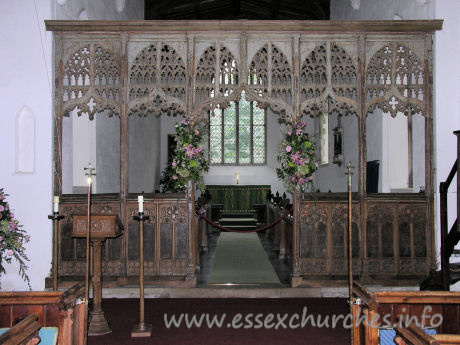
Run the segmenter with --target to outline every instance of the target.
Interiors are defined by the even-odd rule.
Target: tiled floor
[[[258,234],[259,238],[266,253],[283,287],[290,287],[290,276],[288,262],[287,260],[280,260],[278,257],[278,252],[273,250],[273,242],[266,238],[263,232]],[[201,266],[197,278],[197,287],[206,287],[208,284],[216,252],[217,241],[219,236],[217,233],[208,237],[208,252],[201,252],[200,259]]]

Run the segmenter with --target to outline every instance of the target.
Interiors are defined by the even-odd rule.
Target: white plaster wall
[[[354,2],[360,3],[357,9],[352,8],[351,1],[337,0],[331,0],[331,20],[379,20],[394,19],[396,15],[405,20],[418,19],[444,19],[443,30],[436,32],[434,42],[434,101],[435,129],[434,133],[435,155],[435,184],[434,188],[435,194],[436,230],[436,248],[439,256],[439,210],[438,187],[439,183],[445,180],[456,158],[456,139],[452,132],[460,128],[460,23],[459,19],[460,7],[460,0],[363,0]],[[449,190],[449,224],[452,224],[456,216],[456,186],[455,181]],[[454,288],[460,290],[460,286],[458,283]]]
[[[50,1],[37,1],[37,13],[33,1],[28,0],[6,0],[0,2],[0,92],[2,103],[0,114],[0,128],[2,147],[0,177],[0,185],[10,195],[7,199],[17,218],[31,237],[31,242],[26,245],[26,252],[31,260],[28,273],[34,289],[42,289],[45,277],[50,268],[51,256],[51,226],[47,216],[51,210],[52,189],[51,184],[51,154],[52,132],[51,109],[52,100],[51,95],[51,34],[44,31],[43,19],[51,17]],[[35,117],[35,165],[34,172],[26,174],[16,174],[14,165],[15,161],[15,115],[25,106],[29,107]],[[7,265],[7,274],[1,276],[1,290],[25,289],[26,286],[18,275],[16,265]]]
[[[117,1],[66,0],[62,8],[55,0],[2,0],[0,4],[0,92],[2,103],[0,114],[0,132],[3,145],[0,175],[0,186],[10,195],[7,199],[20,222],[31,236],[31,240],[26,246],[26,251],[30,259],[28,272],[34,290],[43,290],[45,278],[50,273],[52,245],[52,225],[46,216],[52,212],[52,91],[53,86],[52,61],[52,34],[45,31],[44,19],[76,19],[84,7],[89,19],[143,19],[143,0],[128,0],[121,14],[115,8]],[[35,164],[33,173],[22,174],[15,173],[15,117],[24,106],[28,107],[35,116]],[[7,266],[7,274],[0,277],[2,290],[24,290],[27,286],[17,274],[17,266]]]
[[[161,142],[161,120],[154,115],[150,115],[146,117],[140,117],[136,115],[129,118],[129,193],[139,193],[143,191],[147,193],[153,192],[157,187],[159,181]]]
[[[345,192],[348,190],[347,183],[347,177],[345,174],[346,166],[350,161],[354,167],[354,173],[352,177],[352,188],[353,192],[358,192],[358,176],[357,169],[359,166],[359,150],[358,145],[359,141],[358,134],[358,124],[357,117],[353,115],[342,116],[341,124],[343,129],[342,139],[343,143],[343,161],[341,165],[333,163],[333,156],[334,140],[333,129],[338,125],[338,114],[334,113],[329,116],[329,139],[329,163],[324,165],[320,166],[314,176],[315,186],[322,192]],[[320,141],[316,140],[317,144]]]
[[[435,5],[435,1],[431,0],[330,0],[330,20],[393,20],[402,19],[406,20],[413,19],[424,19],[433,18]],[[439,2],[456,2],[456,0],[440,0]],[[353,9],[352,2],[357,4],[358,9]]]

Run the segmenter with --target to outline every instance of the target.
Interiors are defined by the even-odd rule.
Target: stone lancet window
[[[210,133],[210,160],[211,164],[250,165],[266,164],[266,111],[257,107],[256,103],[247,101],[243,91],[240,100],[233,102],[225,109],[215,109],[213,115],[210,115],[209,127]]]

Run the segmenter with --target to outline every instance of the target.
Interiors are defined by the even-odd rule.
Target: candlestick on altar
[[[349,302],[352,319],[351,323],[354,324],[353,316],[353,306],[355,302],[353,298],[353,271],[352,273],[353,268],[352,247],[352,178],[354,166],[352,166],[350,161],[346,168],[347,169],[345,173],[348,177],[348,184],[347,182],[348,188],[348,253],[349,275]],[[350,334],[350,344],[354,345],[354,328],[352,328]]]
[[[235,172],[236,178],[236,184],[238,185],[239,184],[239,180],[240,174],[238,169],[236,173]]]
[[[58,291],[58,237],[59,221],[65,217],[59,214],[59,196],[54,196],[53,215],[48,215],[48,219],[51,219],[53,222],[53,259],[52,263],[53,285],[53,291]]]
[[[139,246],[140,250],[139,267],[139,277],[140,299],[140,320],[139,324],[134,326],[133,331],[132,329],[131,337],[151,337],[152,325],[150,324],[146,324],[144,320],[144,252],[143,237],[144,221],[148,220],[149,216],[144,215],[141,211],[141,204],[143,207],[143,197],[142,195],[138,197],[139,203],[139,212],[138,216],[132,217],[139,222]]]
[[[138,198],[138,202],[139,206],[138,211],[139,213],[143,213],[143,205],[144,199],[143,195],[139,195]]]

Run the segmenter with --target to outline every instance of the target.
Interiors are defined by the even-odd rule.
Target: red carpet
[[[339,320],[336,328],[332,328],[332,315],[348,314],[346,299],[332,298],[317,299],[313,298],[296,299],[145,299],[145,321],[153,325],[152,338],[131,338],[131,332],[133,325],[139,322],[139,299],[104,299],[102,305],[113,330],[112,334],[95,337],[89,337],[88,344],[93,345],[144,344],[200,345],[253,344],[285,344],[292,345],[301,344],[340,345],[349,343],[349,331],[343,328],[343,319]],[[169,330],[165,325],[164,316],[166,312],[170,318],[173,313],[178,318],[181,313],[188,313],[189,318],[195,313],[199,318],[202,313],[209,313],[211,318],[216,315],[220,318],[225,312],[226,316],[221,328],[214,327],[209,329],[204,318],[201,328],[195,327],[187,328],[183,318],[181,326],[176,328],[173,324]],[[328,314],[329,327],[312,327],[310,320],[304,328],[300,326],[304,307],[307,307],[307,315],[313,315],[315,323],[320,314],[322,323]],[[239,329],[228,327],[234,316],[239,313],[243,314],[241,320],[234,320],[236,326],[241,325]],[[288,328],[284,329],[276,314],[282,319],[287,314],[284,325]],[[295,329],[290,329],[289,322],[291,318],[293,326],[300,325]],[[274,320],[266,319],[269,313],[274,314]],[[260,327],[265,320],[270,328]],[[292,318],[293,314],[299,314],[299,319]],[[252,327],[245,329],[244,326],[250,326],[252,322]],[[257,314],[264,314],[259,316],[256,322]],[[249,321],[244,321],[247,316]]]

